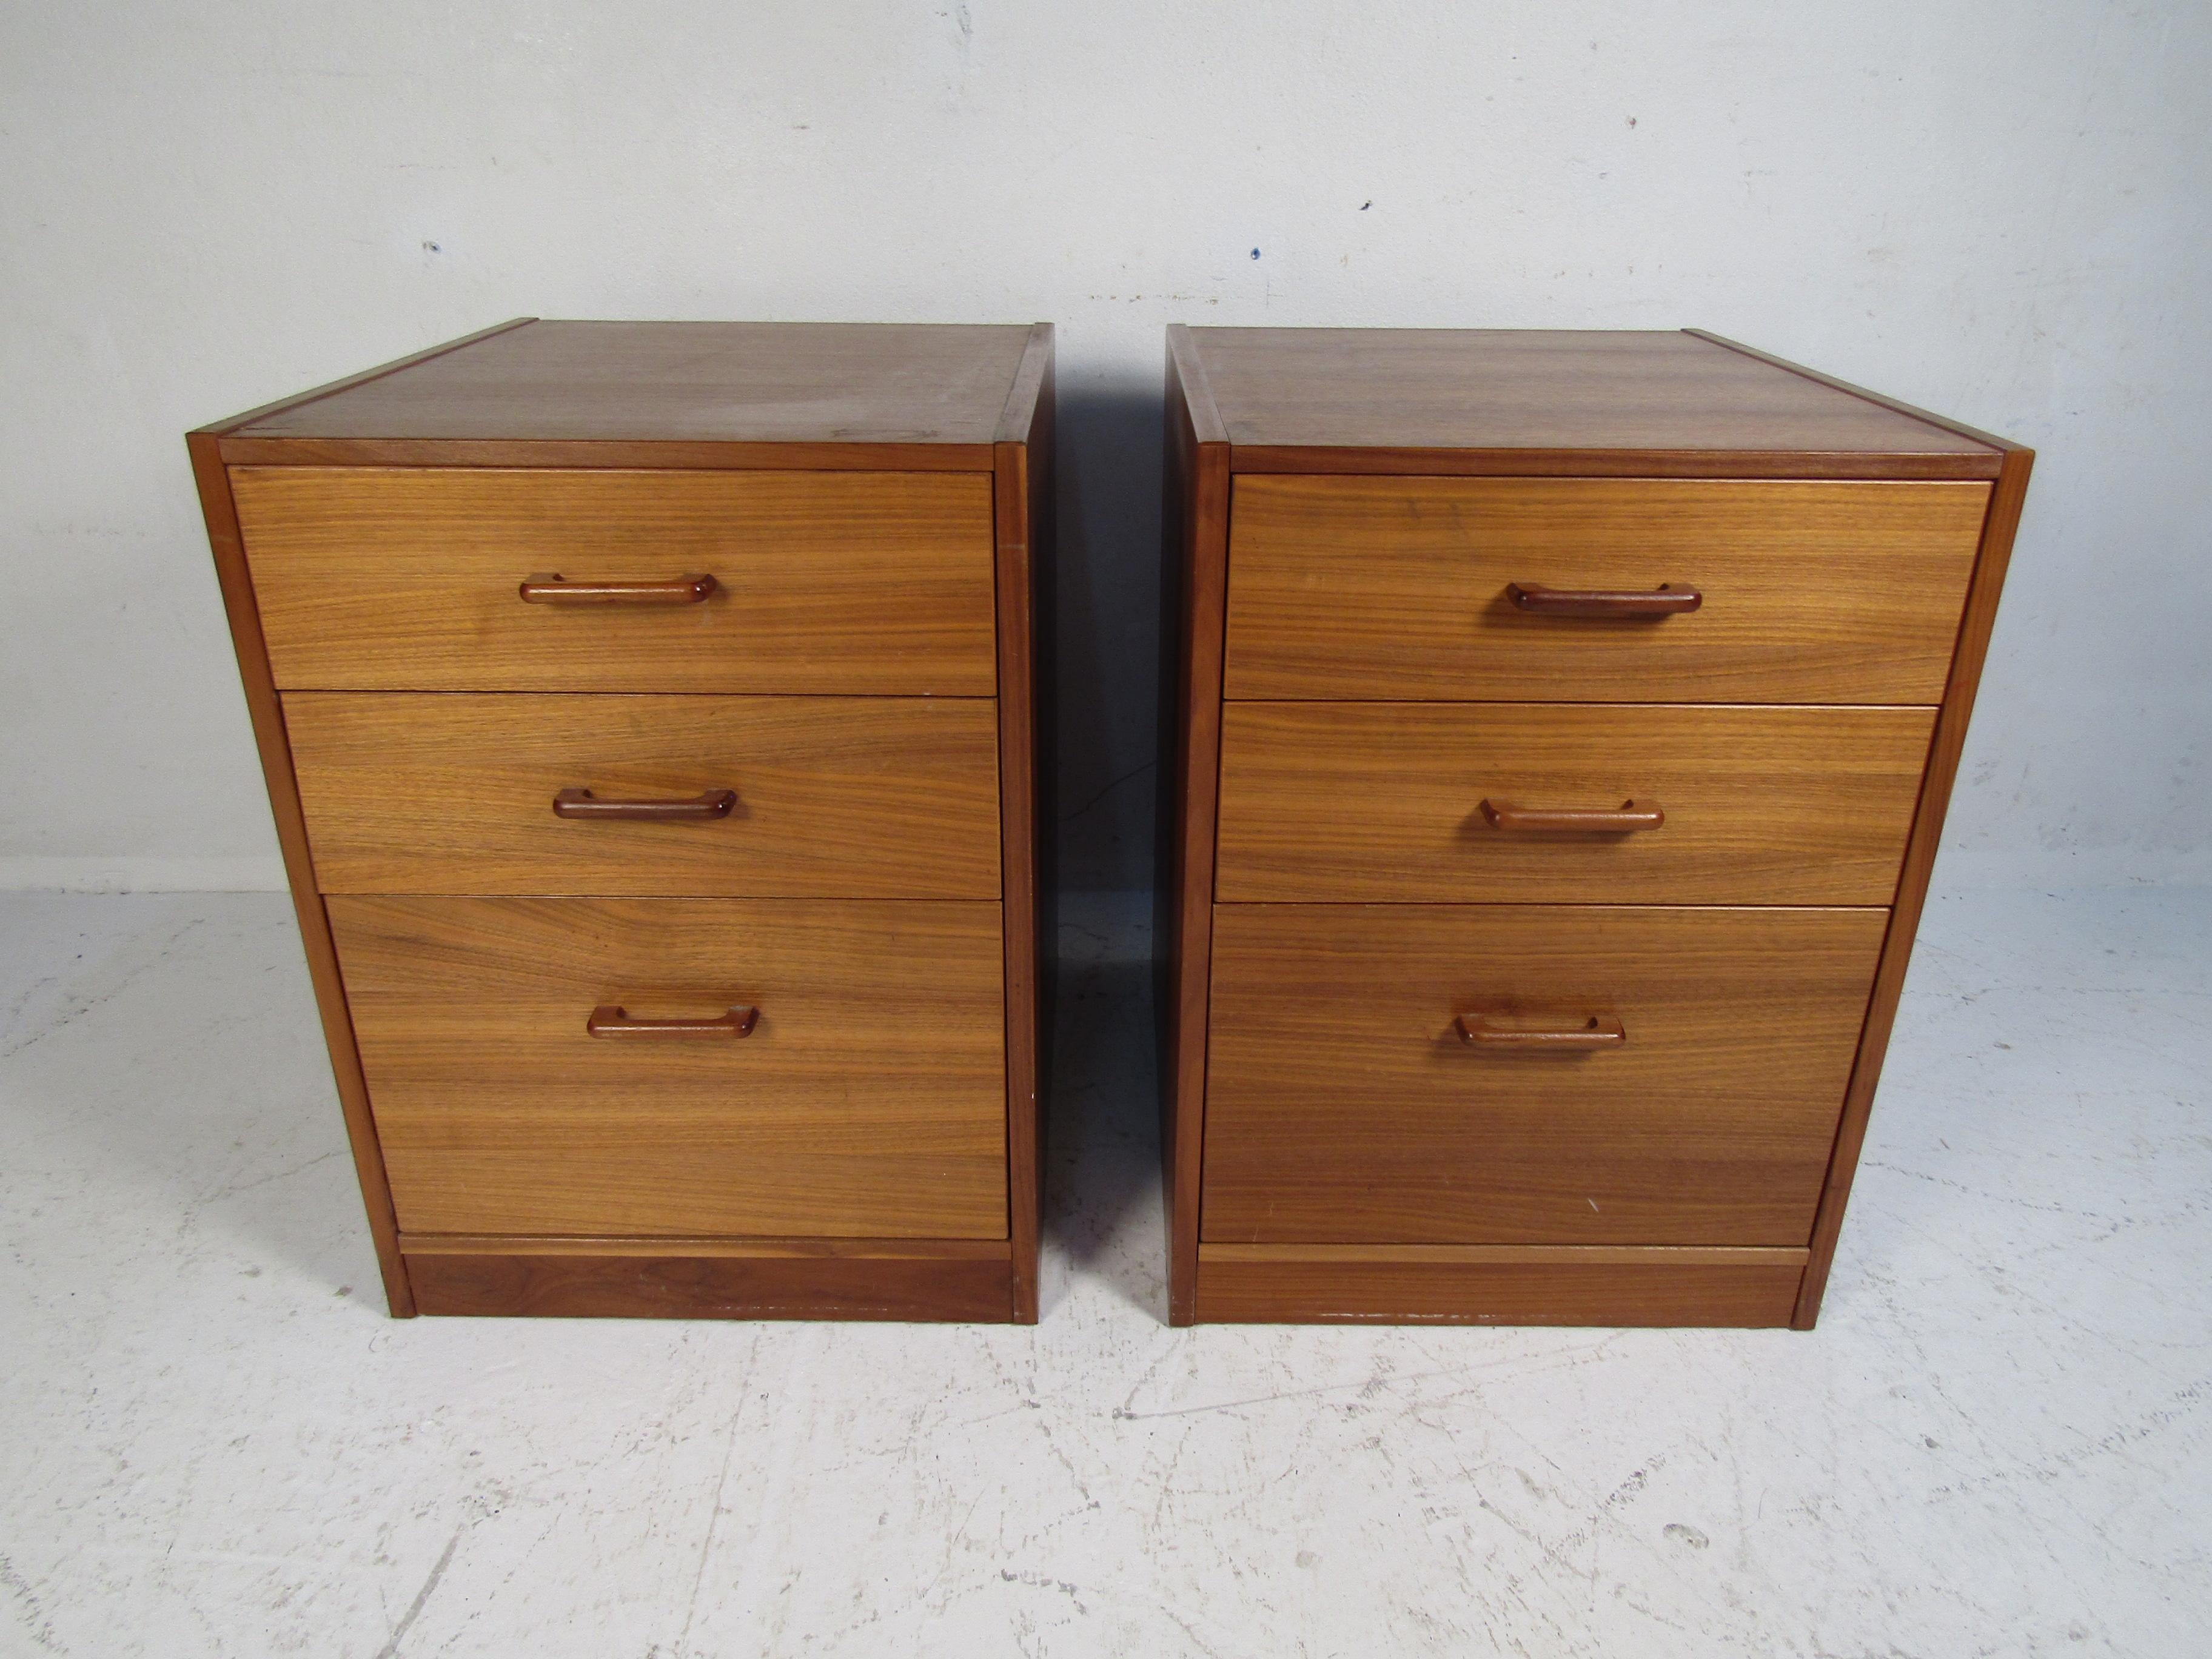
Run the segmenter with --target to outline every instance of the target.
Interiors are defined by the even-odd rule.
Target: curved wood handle
[[[1528,614],[1588,618],[1638,618],[1694,612],[1701,607],[1702,595],[1698,589],[1666,584],[1651,592],[1557,589],[1534,583],[1509,583],[1506,592],[1517,610]]]
[[[524,603],[560,605],[688,605],[703,603],[717,591],[718,584],[712,574],[658,580],[611,580],[596,581],[571,581],[556,574],[530,578],[520,583],[519,594]]]
[[[758,1010],[752,1006],[733,1006],[721,1016],[702,1019],[642,1019],[631,1018],[622,1006],[603,1005],[594,1008],[586,1022],[586,1033],[592,1038],[625,1038],[675,1040],[741,1038],[750,1034],[757,1020]]]
[[[696,798],[672,800],[601,799],[589,788],[569,787],[560,790],[554,798],[552,809],[556,816],[566,819],[700,820],[728,817],[738,799],[734,790],[707,790]]]
[[[1594,1014],[1581,1021],[1543,1021],[1508,1016],[1462,1013],[1455,1023],[1463,1042],[1473,1046],[1541,1052],[1570,1052],[1622,1047],[1627,1041],[1625,1027],[1618,1016]]]
[[[1613,809],[1532,808],[1484,798],[1479,804],[1479,811],[1489,829],[1508,832],[1548,834],[1588,833],[1625,834],[1659,829],[1665,823],[1664,811],[1655,803],[1632,799]]]

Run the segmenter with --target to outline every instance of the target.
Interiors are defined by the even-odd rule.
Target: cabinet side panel
[[[401,1255],[391,1196],[324,906],[317,889],[283,716],[269,667],[258,613],[247,569],[229,482],[213,432],[191,434],[187,441],[257,743],[348,1133],[389,1306],[394,1317],[412,1316],[416,1310]]]
[[[1167,424],[1163,522],[1161,747],[1167,769],[1159,790],[1154,935],[1156,1014],[1159,1024],[1163,1156],[1168,1229],[1170,1323],[1187,1326],[1196,1319],[1200,1170],[1226,582],[1230,454],[1188,330],[1169,330],[1166,385]]]
[[[1790,1323],[1797,1329],[1811,1329],[1817,1320],[1935,861],[2033,461],[2033,451],[2012,446],[2003,454],[2001,471],[1990,497],[1942,704],[1935,727],[1916,814],[1834,1147],[1809,1243],[1810,1252]]]
[[[1040,325],[1024,357],[1022,380],[1036,376],[1034,401],[1024,435],[994,444],[994,515],[995,525],[1000,785],[1006,1024],[1009,1187],[1012,1316],[1017,1323],[1034,1323],[1038,1316],[1038,1272],[1043,1180],[1043,1083],[1048,1077],[1048,962],[1055,930],[1048,830],[1052,815],[1039,809],[1038,782],[1053,775],[1042,754],[1051,718],[1038,693],[1051,680],[1041,669],[1039,644],[1049,617],[1054,394],[1051,331]]]

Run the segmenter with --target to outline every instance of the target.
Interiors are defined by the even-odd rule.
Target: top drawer
[[[1241,476],[1234,483],[1224,684],[1228,698],[1709,702],[1931,705],[1941,702],[1990,489],[1982,483]],[[1696,589],[1701,603],[1692,612],[1637,617],[1534,614],[1515,605],[1515,586],[1631,592]]]
[[[240,467],[231,474],[243,540],[276,684],[281,689],[702,691],[993,696],[996,685],[991,489],[988,474]],[[557,576],[568,584],[648,584],[604,603],[525,602],[521,586]]]

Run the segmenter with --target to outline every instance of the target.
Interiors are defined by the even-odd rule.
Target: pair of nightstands
[[[1699,335],[1171,330],[1160,951],[1173,1319],[1809,1325],[1816,1313],[1959,755],[2030,459],[2027,452]],[[1036,804],[1051,505],[1050,328],[520,323],[194,434],[193,458],[393,1311],[1034,1320],[1039,1223],[1039,991],[1051,893]]]

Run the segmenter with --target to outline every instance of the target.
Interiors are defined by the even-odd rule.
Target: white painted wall
[[[0,25],[0,885],[275,885],[275,847],[179,438],[187,427],[513,315],[1057,321],[1061,330],[1066,872],[1073,886],[1142,885],[1148,856],[1160,335],[1165,322],[1710,327],[2035,444],[2042,453],[1939,880],[2044,883],[2211,878],[2212,514],[2212,8],[2097,3],[1378,3],[712,4],[703,0],[364,5],[214,0],[191,5],[11,5]]]

